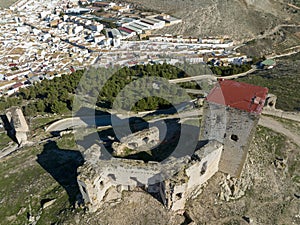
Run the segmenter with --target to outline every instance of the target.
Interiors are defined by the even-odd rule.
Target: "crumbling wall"
[[[27,141],[27,132],[29,132],[29,128],[26,121],[22,111],[21,108],[17,107],[11,107],[10,109],[6,110],[6,114],[7,120],[10,126],[10,130],[8,131],[16,140],[19,145],[25,144]]]
[[[111,145],[114,151],[114,155],[119,156],[124,156],[130,154],[134,154],[143,151],[147,151],[156,146],[159,144],[159,129],[156,127],[151,127],[151,128],[140,131],[125,137],[121,138],[120,142],[115,142]]]
[[[219,163],[223,149],[223,145],[220,143],[216,141],[211,141],[211,142],[207,144],[204,148],[199,150],[200,151],[195,153],[198,154],[201,159],[202,160],[195,163],[195,164],[191,166],[186,169],[186,173],[189,178],[188,183],[188,191],[192,194],[194,189],[195,190],[200,186],[209,180],[219,169]]]
[[[133,190],[137,187],[142,187],[146,190],[149,185],[153,185],[153,181],[156,179],[156,175],[159,174],[159,170],[157,169],[158,163],[154,162],[151,162],[147,164],[139,160],[125,160],[121,159],[101,160],[99,158],[99,146],[93,145],[91,148],[86,150],[84,156],[86,161],[82,166],[77,169],[78,173],[77,180],[84,202],[91,212],[95,211],[106,202],[115,201],[121,198],[121,194],[123,190]]]
[[[184,169],[176,174],[176,176],[162,182],[160,192],[161,198],[166,207],[174,211],[180,212],[184,210],[185,204],[188,199],[196,197],[200,193],[201,187],[204,183],[210,179],[219,169],[219,162],[221,157],[223,145],[216,141],[212,141],[202,148],[195,152],[195,160],[187,164]]]
[[[113,182],[111,182],[110,178],[102,174],[98,174],[91,164],[86,164],[86,163],[78,169],[79,176],[78,174],[77,180],[81,194],[85,204],[86,204],[91,212],[93,212],[97,210],[104,202],[103,200],[106,194],[107,194],[107,190],[113,186]]]

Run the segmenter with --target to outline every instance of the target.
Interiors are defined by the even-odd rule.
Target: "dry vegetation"
[[[94,214],[87,213],[82,209],[76,209],[72,207],[78,191],[74,182],[80,157],[76,152],[73,135],[67,135],[60,139],[27,148],[22,149],[0,162],[0,210],[1,224],[27,224],[29,216],[34,217],[41,215],[38,224],[144,224],[184,224],[183,220],[189,220],[180,216],[176,216],[169,212],[156,200],[149,195],[141,191],[133,192],[123,192],[123,201],[107,205]],[[232,195],[232,200],[226,201],[220,199],[222,188],[219,184],[229,179],[223,173],[217,173],[203,189],[202,194],[195,199],[189,201],[187,205],[187,215],[197,224],[247,224],[245,219],[250,219],[257,224],[300,224],[299,214],[300,174],[300,148],[283,136],[260,126],[251,145],[248,159],[242,175],[236,185],[229,187],[233,190],[242,189],[245,193],[238,197]],[[42,210],[42,201],[49,199],[57,199],[52,205]]]
[[[299,13],[295,12],[295,10],[287,5],[287,1],[265,0],[236,0],[232,1],[212,0],[203,0],[199,1],[193,0],[172,0],[168,1],[150,0],[126,0],[151,11],[152,10],[169,13],[183,19],[183,24],[181,24],[165,28],[157,32],[165,33],[206,36],[207,35],[216,36],[227,35],[236,40],[245,40],[256,37],[259,34],[270,30],[278,24],[295,23],[299,23]]]
[[[13,4],[14,3],[18,1],[16,0],[0,0],[0,9],[1,7],[6,8]]]
[[[269,92],[276,95],[278,98],[276,105],[277,108],[287,111],[300,111],[300,82],[299,77],[300,57],[300,53],[299,53],[286,57],[276,59],[277,66],[270,70],[260,70],[256,72],[245,77],[240,78],[236,80],[256,85],[264,86],[269,88]]]

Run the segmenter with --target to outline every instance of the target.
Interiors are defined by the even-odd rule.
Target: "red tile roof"
[[[238,82],[231,80],[223,79],[219,79],[217,85],[214,87],[206,98],[208,102],[211,102],[246,111],[255,113],[260,114],[262,110],[267,96],[268,90],[267,88],[248,84],[246,83]]]

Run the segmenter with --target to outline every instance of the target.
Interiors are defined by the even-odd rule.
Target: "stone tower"
[[[8,130],[9,135],[21,146],[21,145],[26,144],[27,140],[27,133],[29,132],[29,128],[25,118],[21,109],[22,108],[16,107],[12,107],[8,109],[7,108],[6,113],[6,115],[5,113]]]
[[[205,142],[215,140],[223,144],[224,146],[219,165],[219,170],[232,176],[239,177],[241,173],[247,154],[250,143],[255,133],[255,130],[267,96],[268,89],[263,87],[256,86],[244,83],[224,79],[220,79],[216,85],[211,91],[207,97],[204,106],[204,112],[203,116],[200,136],[200,140]]]

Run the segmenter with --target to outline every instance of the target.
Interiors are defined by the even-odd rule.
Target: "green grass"
[[[67,159],[63,159],[57,158],[59,155],[51,157],[51,150],[59,148],[63,150],[69,150],[74,149],[75,145],[74,136],[70,134],[65,136],[57,141],[56,145],[49,144],[23,148],[13,154],[7,158],[1,160],[0,165],[0,202],[3,201],[0,205],[0,224],[28,224],[27,213],[31,212],[32,216],[37,216],[41,209],[41,200],[46,199],[56,199],[56,201],[50,206],[43,210],[40,218],[37,224],[53,224],[62,221],[64,217],[69,215],[71,206],[69,201],[69,197],[66,191],[52,176],[47,170],[43,168],[37,160],[41,154],[49,154],[47,155],[43,155],[44,160],[55,160],[55,165],[58,164],[61,170],[65,170],[66,173],[70,172],[68,163],[73,163]],[[44,153],[44,151],[50,151],[49,153]]]
[[[69,149],[69,150],[73,149],[77,149],[77,143],[76,145],[74,134],[66,134],[68,135],[64,135],[63,138],[60,139],[56,141],[57,145],[60,149]]]
[[[259,71],[255,73],[242,78],[236,79],[239,81],[248,83],[260,86],[266,87],[269,89],[269,93],[276,94],[277,98],[276,108],[281,109],[287,111],[300,111],[300,85],[299,72],[296,65],[300,65],[300,60],[293,61],[287,62],[285,59],[284,61],[280,61],[278,66],[271,70],[267,70]]]
[[[0,134],[0,150],[1,150],[7,146],[9,142],[13,141],[8,137],[9,136],[5,133],[7,132],[3,132],[1,133]]]
[[[285,142],[287,138],[283,135],[275,132],[267,128],[259,126],[257,130],[257,134],[255,134],[265,138],[266,142],[260,144],[269,152],[275,153],[275,156],[279,157],[283,157],[285,150]]]
[[[0,206],[0,218],[2,218],[0,224],[25,224],[28,222],[27,217],[27,212],[29,212],[29,207],[33,208],[31,213],[36,214],[40,206],[40,201],[44,196],[48,188],[54,185],[57,185],[51,176],[36,162],[35,163],[34,155],[40,152],[40,148],[28,148],[14,154],[9,160],[2,161],[0,164],[0,187],[1,185],[0,194],[1,198],[4,202]],[[16,218],[12,221],[6,220],[11,216]]]

